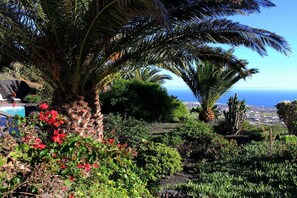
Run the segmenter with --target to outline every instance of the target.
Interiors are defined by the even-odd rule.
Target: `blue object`
[[[7,106],[0,106],[0,111],[7,112],[5,113],[11,114],[11,116],[19,115],[20,116],[25,117],[25,106],[19,106],[21,105],[14,106],[11,105]]]
[[[2,116],[4,117],[0,117],[0,128],[5,127],[7,119],[6,121],[6,117]]]
[[[1,134],[4,130],[4,128],[6,132],[7,130],[11,135],[15,135],[18,136],[19,134],[19,129],[18,129],[16,124],[16,120],[15,120],[12,118],[8,118],[4,116],[2,117],[0,117],[0,136],[3,134]],[[6,128],[7,127],[9,128]]]

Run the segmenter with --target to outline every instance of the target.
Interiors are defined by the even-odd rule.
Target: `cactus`
[[[297,100],[293,100],[295,101],[283,101],[279,102],[276,106],[277,110],[277,113],[280,119],[284,122],[288,129],[289,134],[297,135]]]
[[[235,134],[239,133],[242,129],[243,123],[245,118],[246,108],[245,100],[238,100],[237,94],[236,93],[234,97],[230,97],[227,104],[228,104],[229,110],[228,112],[224,111],[225,122],[227,130],[228,130],[229,134]]]

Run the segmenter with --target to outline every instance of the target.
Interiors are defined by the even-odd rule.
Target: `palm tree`
[[[128,51],[130,41],[128,34],[135,17],[140,16],[156,19],[161,22],[165,22],[162,12],[162,3],[154,0],[131,0],[127,1],[123,0],[106,1],[102,0],[83,0],[79,1],[69,0],[15,0],[5,0],[0,2],[0,52],[13,58],[29,66],[37,68],[45,81],[54,89],[53,105],[69,118],[68,122],[69,132],[77,132],[83,135],[92,135],[100,139],[103,131],[102,116],[99,103],[98,86],[105,84],[117,69],[135,54]]]
[[[134,79],[140,81],[149,82],[153,82],[161,84],[165,83],[165,80],[170,80],[173,78],[169,75],[165,74],[161,74],[159,73],[161,70],[157,68],[153,67],[144,67],[142,68],[135,68],[133,71],[129,73],[129,72],[123,75],[123,78],[128,80],[130,79]]]
[[[213,47],[206,47],[207,43],[221,43],[237,46],[242,45],[252,49],[262,55],[266,55],[266,46],[270,46],[280,52],[286,54],[290,51],[286,42],[282,37],[265,30],[253,28],[227,20],[221,17],[237,14],[248,14],[259,12],[260,7],[268,7],[275,6],[268,0],[218,0],[214,1],[202,0],[183,0],[179,1],[163,0],[115,0],[111,1],[101,0],[1,0],[0,5],[0,53],[8,56],[28,66],[38,69],[41,76],[54,89],[53,105],[69,118],[68,124],[70,132],[78,132],[83,135],[94,135],[101,139],[103,130],[102,123],[102,118],[98,95],[98,89],[112,79],[113,74],[126,65],[147,65],[168,64],[176,62],[176,57],[182,57],[185,61],[197,56],[200,60],[217,59],[225,60],[226,54]],[[228,60],[231,65],[237,65],[237,60]]]
[[[177,65],[175,70],[171,70],[181,77],[191,90],[192,92],[200,103],[202,108],[202,110],[199,115],[199,120],[207,122],[215,118],[215,114],[213,108],[217,100],[238,81],[259,72],[255,69],[249,69],[243,68],[239,69],[235,68],[232,68],[226,64],[222,64],[214,62],[197,62],[197,61],[190,64],[183,64]],[[242,64],[248,64],[243,60],[241,60]]]

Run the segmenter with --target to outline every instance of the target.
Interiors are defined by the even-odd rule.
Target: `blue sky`
[[[281,54],[270,48],[268,48],[268,56],[262,57],[252,50],[242,47],[236,48],[235,55],[239,58],[248,60],[249,63],[248,68],[259,68],[259,73],[250,78],[245,81],[239,81],[232,89],[278,90],[297,90],[297,0],[272,0],[272,2],[276,4],[276,7],[268,8],[262,8],[261,13],[248,16],[240,16],[232,17],[232,21],[237,21],[243,24],[258,28],[265,29],[278,34],[286,39],[292,50],[292,54],[288,56]],[[174,79],[166,82],[165,87],[169,89],[183,88],[187,87],[182,80],[175,76]]]

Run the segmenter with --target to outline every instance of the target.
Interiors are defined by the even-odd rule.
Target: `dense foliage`
[[[259,142],[240,147],[240,156],[236,155],[232,158],[216,160],[211,162],[203,161],[197,164],[196,168],[196,172],[198,176],[197,180],[191,182],[178,185],[174,188],[192,197],[294,197],[297,192],[297,163],[296,159],[297,153],[297,142],[285,143],[281,141],[276,141],[273,150],[272,155],[269,154],[269,142]]]
[[[124,117],[118,114],[117,115],[111,114],[109,114],[104,117],[104,135],[106,139],[114,138],[116,141],[122,144],[126,144],[131,147],[134,148],[138,148],[142,145],[144,140],[148,141],[152,140],[152,136],[149,130],[148,123],[147,123],[143,121],[136,120],[135,118],[129,117]]]
[[[67,120],[55,110],[49,110],[47,104],[41,104],[39,113],[26,118],[19,118],[14,122],[9,123],[10,129],[1,134],[0,143],[0,196],[7,197],[12,196],[19,197],[23,195],[30,196],[91,197],[156,197],[159,189],[159,183],[164,176],[175,174],[183,169],[183,165],[196,176],[191,182],[165,187],[165,189],[173,189],[192,197],[293,197],[297,192],[297,138],[293,135],[283,135],[287,132],[280,126],[253,126],[245,124],[245,133],[256,133],[250,138],[258,141],[239,146],[233,141],[229,141],[214,132],[212,126],[202,122],[188,121],[157,139],[163,143],[153,142],[147,123],[133,118],[110,114],[105,119],[105,139],[101,142],[95,141],[91,138],[84,138],[80,136],[66,131],[64,124]],[[192,163],[191,167],[181,163],[190,159]],[[273,134],[272,139],[267,134],[272,127]]]
[[[91,138],[84,138],[78,135],[65,133],[63,128],[64,118],[54,110],[48,110],[47,104],[42,104],[40,113],[34,116],[26,118],[19,118],[16,123],[12,122],[11,125],[15,130],[10,133],[5,132],[0,139],[0,166],[1,196],[18,196],[27,195],[27,196],[88,197],[150,197],[150,193],[146,188],[146,180],[140,177],[144,172],[133,163],[133,157],[137,153],[125,144],[119,144],[113,139],[108,139],[101,142],[96,141]],[[16,124],[18,129],[14,125]]]
[[[232,46],[244,46],[253,50],[262,55],[267,55],[267,47],[271,47],[281,53],[288,54],[290,49],[285,39],[276,34],[260,28],[254,28],[226,19],[234,15],[247,15],[259,12],[262,7],[271,7],[275,6],[270,0],[220,0],[216,1],[202,0],[180,1],[158,0],[117,0],[113,1],[99,0],[52,0],[48,1],[32,0],[1,0],[0,5],[0,53],[2,58],[19,61],[24,65],[34,67],[53,90],[53,102],[69,120],[70,124],[84,136],[102,137],[103,129],[103,117],[100,110],[99,100],[97,91],[113,79],[113,75],[127,65],[178,65],[182,62],[188,62],[193,59],[202,61],[213,60],[218,63],[228,63],[230,67],[244,67],[241,61],[227,51],[212,44],[226,44]],[[75,133],[74,128],[69,131]]]
[[[149,142],[144,142],[144,144],[139,148],[138,152],[139,152],[137,157],[136,160],[138,166],[143,168],[145,172],[145,176],[147,177],[149,181],[155,181],[161,179],[162,177],[172,175],[177,172],[182,170],[182,166],[181,157],[177,151],[173,148],[166,146],[165,144]]]
[[[102,112],[106,114],[109,113],[118,113],[124,116],[130,116],[150,122],[157,121],[170,121],[179,120],[187,116],[188,113],[186,108],[181,102],[174,98],[168,96],[167,92],[160,84],[156,83],[146,82],[134,80],[127,81],[125,80],[120,80],[115,82],[107,92],[100,94],[102,105]]]
[[[214,159],[221,158],[236,154],[236,148],[237,146],[235,142],[230,142],[225,139],[221,135],[214,133],[212,127],[208,124],[200,122],[190,121],[173,130],[172,132],[164,135],[161,139],[162,142],[172,147],[176,147],[180,154],[185,158],[190,158],[195,160],[208,159]]]

